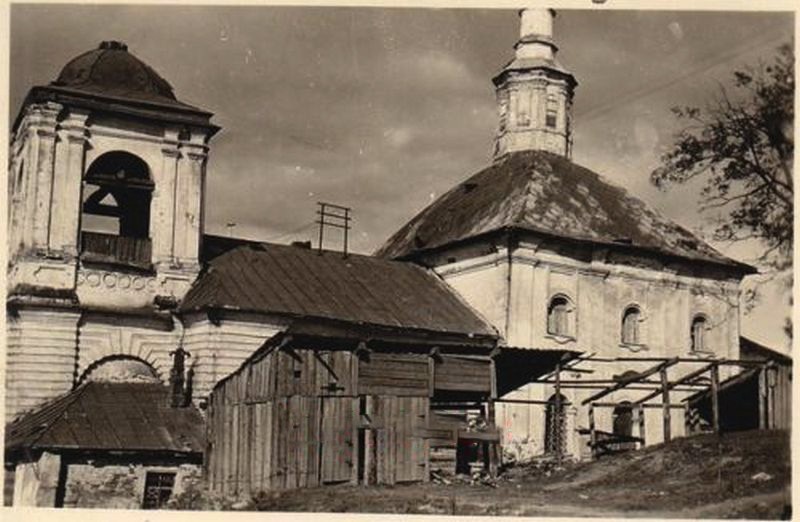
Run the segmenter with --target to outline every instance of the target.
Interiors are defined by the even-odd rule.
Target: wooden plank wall
[[[212,394],[210,411],[208,470],[211,490],[233,496],[247,496],[261,491],[319,485],[319,464],[322,394],[349,396],[350,426],[354,426],[352,400],[355,357],[350,353],[341,351],[312,352],[308,350],[297,350],[290,353],[275,351],[248,366],[220,385]]]
[[[482,392],[488,396],[491,392],[491,362],[489,358],[478,358],[454,355],[444,355],[441,362],[435,364],[434,390],[457,391]]]
[[[358,369],[358,395],[419,396],[429,396],[429,378],[428,356],[421,354],[404,354],[372,353],[368,359],[360,359]]]
[[[774,375],[773,402],[773,416],[772,427],[775,429],[781,429],[788,430],[791,426],[791,419],[792,371],[792,367],[788,365],[779,364],[775,366]]]
[[[457,445],[457,433],[459,429],[465,429],[467,425],[467,413],[463,411],[453,410],[451,411],[432,411],[430,415],[429,424],[430,463],[432,469],[453,473],[456,469]]]
[[[368,360],[360,360],[350,352],[295,350],[291,352],[274,351],[244,368],[215,389],[210,399],[208,473],[212,490],[233,497],[246,498],[260,491],[304,487],[327,483],[358,480],[359,458],[363,458],[364,480],[386,484],[426,480],[429,472],[430,438],[429,425],[431,376],[428,355],[372,353]],[[364,455],[358,455],[359,432],[363,429]],[[365,415],[361,415],[359,395],[366,397]],[[452,367],[473,367],[471,362],[463,365],[457,362]]]

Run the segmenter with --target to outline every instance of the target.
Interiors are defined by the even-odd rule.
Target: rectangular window
[[[546,115],[546,126],[550,128],[555,128],[557,125],[557,116],[556,112],[552,112],[548,110],[548,111]]]
[[[146,474],[144,494],[142,506],[143,509],[159,509],[166,505],[171,495],[174,486],[175,476],[175,472],[147,472]]]
[[[556,96],[552,94],[548,94],[547,99],[545,122],[546,126],[550,128],[557,128],[558,106],[558,102]]]

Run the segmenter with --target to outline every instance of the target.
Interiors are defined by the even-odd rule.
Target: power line
[[[689,70],[682,74],[665,82],[641,87],[620,95],[612,101],[575,115],[580,118],[582,123],[592,121],[620,106],[649,96],[673,86],[692,76],[696,76],[725,63],[729,62],[742,55],[759,50],[769,45],[773,45],[786,37],[776,36],[768,32],[766,38],[762,38],[760,43],[754,44],[748,41],[745,45],[740,45],[730,52],[715,55],[704,61],[712,60],[718,57],[723,57],[708,64],[699,66]]]
[[[295,229],[289,231],[276,236],[271,237],[264,240],[266,242],[278,241],[287,237],[297,234],[306,230],[316,225],[316,221],[311,221],[300,226]]]

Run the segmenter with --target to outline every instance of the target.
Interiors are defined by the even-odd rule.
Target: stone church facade
[[[170,353],[180,346],[190,353],[195,401],[201,404],[212,388],[269,339],[288,327],[285,318],[236,310],[180,310],[180,305],[205,265],[212,238],[203,235],[206,164],[216,127],[209,112],[179,102],[167,82],[117,42],[108,42],[68,63],[54,83],[32,88],[13,127],[11,140],[6,415],[7,422],[76,387],[105,366],[128,360],[146,365],[165,383],[172,365]],[[443,196],[400,229],[375,255],[430,267],[500,333],[503,345],[582,352],[608,358],[635,354],[657,357],[737,358],[739,342],[739,283],[753,269],[727,258],[589,170],[571,163],[571,105],[577,81],[555,58],[552,11],[532,9],[521,12],[521,32],[514,59],[494,78],[500,121],[492,164]],[[497,412],[505,442],[531,454],[544,453],[546,408],[502,403]],[[576,406],[587,391],[567,390],[567,450],[576,457],[585,452],[585,439],[577,430],[586,424],[586,411]],[[624,362],[596,367],[592,378],[610,378],[642,367]],[[515,397],[545,400],[553,395],[552,385],[535,384],[511,393]],[[647,417],[648,443],[659,441],[659,420]],[[681,415],[674,416],[675,434],[682,432]],[[612,413],[608,410],[597,422],[609,425]]]

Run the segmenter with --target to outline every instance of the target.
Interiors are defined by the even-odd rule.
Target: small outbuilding
[[[192,405],[174,407],[171,390],[158,382],[112,382],[90,381],[6,426],[5,457],[5,504],[15,506],[150,509],[160,508],[192,483],[201,480],[205,434],[205,422],[199,411]]]

